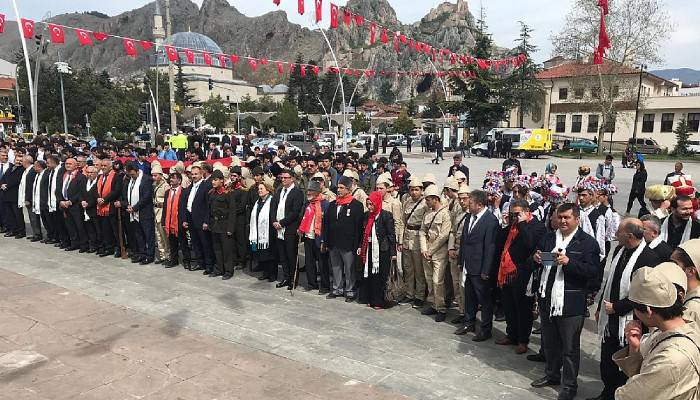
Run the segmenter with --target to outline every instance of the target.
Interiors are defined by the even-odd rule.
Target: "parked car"
[[[586,139],[575,139],[570,142],[569,147],[570,151],[576,151],[580,150],[584,152],[596,152],[599,146],[594,142],[590,140]]]
[[[472,154],[479,156],[487,156],[488,146],[488,142],[480,142],[482,143],[478,143],[473,146],[472,146],[470,150]]]
[[[687,149],[689,152],[696,153],[700,154],[700,140],[688,140]]]
[[[660,154],[664,150],[654,139],[646,138],[629,138],[628,145],[633,147],[637,152],[644,154]]]
[[[277,151],[277,150],[280,145],[284,145],[285,147],[286,152],[289,153],[295,151],[301,154],[302,152],[300,148],[286,141],[278,140],[273,140],[269,142],[264,145],[268,148],[268,151]]]

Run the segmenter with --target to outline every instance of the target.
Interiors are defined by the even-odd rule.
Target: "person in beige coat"
[[[464,300],[464,291],[462,269],[459,263],[459,252],[465,221],[468,221],[470,216],[468,211],[471,189],[464,184],[459,187],[458,194],[458,203],[460,207],[459,211],[451,215],[451,231],[448,240],[448,257],[451,275],[453,291],[458,304],[459,316],[451,321],[452,324],[460,324],[464,322],[465,305]]]
[[[424,216],[419,236],[423,267],[428,290],[428,300],[432,303],[432,307],[427,307],[422,311],[422,315],[435,315],[435,322],[444,322],[446,315],[445,292],[445,273],[448,263],[448,238],[451,231],[451,218],[447,206],[442,204],[440,191],[437,186],[431,185],[425,191],[425,201],[428,208]]]
[[[423,197],[423,183],[420,179],[414,178],[409,183],[409,192],[402,203],[404,231],[401,249],[403,260],[403,275],[406,288],[406,296],[398,302],[405,303],[412,302],[415,307],[422,307],[425,300],[425,293],[426,285],[420,249],[419,233],[426,210],[425,200]]]
[[[153,180],[153,202],[155,221],[162,221],[163,208],[165,201],[165,196],[169,193],[170,187],[166,180],[160,163],[154,161],[151,166],[151,172]],[[169,261],[169,241],[162,224],[156,222],[155,227],[157,250],[157,257],[156,264],[167,264]]]
[[[691,315],[693,319],[700,317],[700,274],[698,270],[700,267],[700,239],[693,239],[685,242],[675,249],[671,256],[672,260],[681,267],[686,276],[687,282],[687,290],[684,297],[684,306],[686,310],[686,314]]]
[[[392,187],[392,183],[389,177],[382,175],[377,179],[376,188],[382,195],[382,210],[388,211],[394,217],[396,237],[396,243],[402,243],[404,227],[402,206],[401,202],[390,193],[390,188]]]
[[[629,345],[614,354],[613,360],[629,378],[626,384],[615,391],[615,399],[620,400],[660,399],[689,400],[698,398],[698,387],[700,383],[700,339],[695,322],[690,322],[683,319],[683,303],[682,296],[675,284],[662,272],[650,267],[643,267],[636,271],[632,278],[628,298],[635,303],[635,315],[639,320],[629,322],[625,329],[625,335]],[[642,325],[652,328],[656,328],[658,332],[643,339]]]

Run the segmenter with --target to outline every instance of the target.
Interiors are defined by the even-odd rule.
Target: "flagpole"
[[[27,72],[28,85],[30,93],[30,101],[32,116],[32,130],[35,135],[38,133],[38,123],[37,106],[32,100],[34,97],[34,89],[32,79],[31,69],[27,47],[24,37],[22,23],[16,0],[12,0],[13,5],[16,16],[18,31],[19,33],[25,60],[25,65]]]

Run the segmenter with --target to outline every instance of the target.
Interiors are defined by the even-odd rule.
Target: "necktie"
[[[468,233],[472,233],[471,232],[475,224],[477,219],[477,215],[473,215],[471,219],[468,231]]]
[[[283,198],[286,198],[287,192],[288,189],[286,188],[284,188],[283,194]]]
[[[1,180],[4,174],[4,164],[0,164],[0,178]]]

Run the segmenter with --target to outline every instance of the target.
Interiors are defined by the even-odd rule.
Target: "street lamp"
[[[73,73],[68,63],[59,61],[54,63],[58,72],[59,72],[61,92],[63,119],[64,133],[68,134],[67,129],[67,117],[66,113],[64,92],[63,77],[64,73],[69,75]],[[60,61],[60,52],[59,54],[59,59]]]

